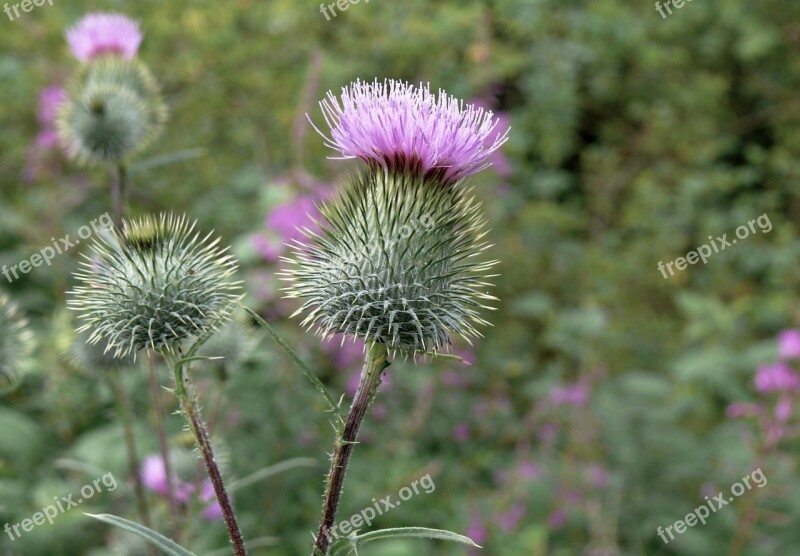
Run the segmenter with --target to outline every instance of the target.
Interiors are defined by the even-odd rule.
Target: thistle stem
[[[247,552],[241,531],[238,524],[230,497],[226,489],[210,442],[206,425],[202,417],[193,383],[188,373],[184,372],[182,365],[173,361],[168,354],[164,354],[172,369],[176,388],[176,394],[193,432],[217,498],[219,502],[234,550],[235,556],[247,556]]]
[[[320,525],[316,538],[312,556],[327,556],[331,541],[331,530],[334,524],[347,470],[353,447],[356,442],[361,425],[375,397],[381,381],[381,373],[390,364],[387,359],[387,351],[384,344],[374,343],[368,348],[358,387],[343,428],[336,438],[330,471],[328,475]]]
[[[167,492],[173,519],[173,535],[176,542],[180,543],[180,535],[181,529],[179,526],[180,508],[175,494],[173,478],[169,453],[168,441],[164,425],[162,407],[160,401],[160,392],[158,380],[155,371],[155,365],[153,360],[154,354],[148,350],[146,355],[149,381],[155,416],[156,430],[159,443],[160,454],[163,462],[166,479]]]
[[[133,480],[135,497],[139,514],[144,526],[151,528],[150,514],[140,474],[140,466],[130,410],[130,404],[116,370],[109,374],[109,382],[115,397],[118,413],[122,421],[129,465],[129,472]]]
[[[121,162],[116,169],[116,175],[112,181],[111,191],[112,203],[114,214],[114,221],[116,226],[120,228],[122,224],[122,220],[125,216],[127,212],[127,199],[128,177],[127,167]]]

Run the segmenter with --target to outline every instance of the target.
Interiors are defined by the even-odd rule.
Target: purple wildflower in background
[[[340,152],[344,159],[359,158],[371,164],[376,164],[390,170],[418,170],[423,176],[440,175],[443,184],[448,185],[490,166],[490,157],[507,140],[508,128],[498,129],[498,122],[493,113],[462,102],[440,90],[438,95],[430,92],[428,85],[415,86],[396,80],[381,82],[376,81],[370,84],[358,81],[343,89],[340,99],[329,92],[328,99],[320,103],[325,119],[331,130],[330,138],[314,126],[326,141],[326,146]],[[486,141],[493,134],[494,140]]]
[[[141,473],[142,481],[145,487],[152,491],[165,496],[169,495],[166,471],[164,461],[160,455],[150,455],[145,458],[142,466]],[[195,489],[194,485],[173,478],[173,484],[175,499],[181,502],[187,502],[191,497]]]
[[[754,380],[756,390],[761,393],[785,391],[797,391],[800,387],[800,376],[788,366],[782,363],[759,366]]]
[[[73,54],[79,61],[86,63],[99,55],[106,54],[116,54],[128,60],[134,59],[141,44],[143,36],[138,23],[123,15],[114,13],[92,13],[87,15],[74,26],[67,31],[66,37]]]
[[[780,332],[778,336],[779,356],[784,359],[800,359],[800,329],[788,329]]]
[[[307,228],[311,231],[318,232],[320,227],[313,221],[321,218],[315,204],[321,200],[321,196],[313,195],[301,196],[276,206],[269,212],[266,222],[267,233],[257,235],[253,237],[253,244],[265,260],[269,262],[276,262],[285,252],[288,244],[301,240],[304,236],[302,229]]]
[[[223,513],[220,505],[216,497],[212,483],[210,481],[206,481],[201,488],[200,497],[203,502],[209,502],[202,512],[202,517],[209,521],[223,521]]]
[[[473,540],[476,544],[481,545],[488,539],[488,531],[485,522],[481,514],[477,511],[473,511],[470,517],[470,521],[467,527],[466,535]],[[471,554],[477,554],[478,552],[470,548]]]
[[[329,358],[335,368],[342,371],[347,371],[357,369],[364,356],[364,344],[363,340],[357,339],[355,342],[350,339],[342,343],[340,339],[334,337],[326,339],[322,343],[322,350]],[[351,395],[355,393],[355,388],[350,391],[350,386],[348,386],[348,391]],[[358,372],[355,376],[356,383],[358,380]]]
[[[578,407],[584,407],[587,403],[589,399],[589,389],[585,382],[579,381],[574,384],[562,387],[557,387],[552,390],[550,394],[550,401],[556,406],[562,406],[566,405]]]
[[[26,157],[26,164],[24,177],[27,182],[35,181],[44,173],[47,165],[47,159],[50,152],[58,148],[59,142],[56,121],[59,108],[67,99],[67,92],[63,87],[51,86],[41,90],[38,98],[37,119],[39,130],[33,143],[28,149]]]
[[[526,513],[526,505],[522,502],[517,502],[508,510],[499,514],[496,519],[496,521],[500,528],[508,534],[518,528],[520,522]]]

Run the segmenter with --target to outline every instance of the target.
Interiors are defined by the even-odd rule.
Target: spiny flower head
[[[331,129],[329,136],[315,128],[324,138],[327,146],[340,152],[342,158],[358,158],[391,170],[415,171],[425,177],[434,176],[446,186],[490,166],[489,158],[507,139],[508,128],[497,131],[498,121],[490,111],[468,105],[440,90],[438,95],[430,92],[428,84],[416,86],[393,80],[382,83],[376,81],[370,84],[358,81],[343,89],[339,99],[329,91],[327,98],[320,103],[326,122]]]
[[[145,65],[137,61],[127,61],[116,58],[102,58],[84,68],[77,76],[70,87],[68,99],[60,105],[57,127],[61,141],[70,157],[80,163],[118,163],[147,147],[162,131],[167,118],[167,112],[157,82]]]
[[[67,153],[71,158],[81,163],[115,163],[128,157],[140,149],[152,132],[148,127],[147,109],[142,99],[128,89],[114,85],[102,83],[89,86],[76,99],[65,104],[58,122],[58,131]]]
[[[479,316],[485,302],[496,298],[487,293],[487,272],[497,261],[479,262],[477,257],[489,246],[484,240],[484,224],[479,205],[463,187],[444,188],[432,180],[372,167],[367,169],[350,183],[338,201],[320,206],[324,224],[320,234],[307,230],[308,246],[295,241],[293,256],[284,260],[289,264],[282,276],[293,284],[288,288],[288,297],[302,298],[304,303],[297,313],[308,312],[303,324],[327,338],[340,332],[370,342],[384,343],[390,350],[411,354],[419,352],[427,353],[449,348],[451,331],[468,338],[480,336],[475,325],[488,324]]]
[[[27,320],[21,313],[13,302],[4,294],[0,294],[0,395],[10,392],[19,384],[19,376],[22,372],[22,368],[27,364],[33,349],[33,333],[29,330]]]
[[[139,24],[126,16],[116,13],[90,13],[67,31],[66,38],[74,56],[81,62],[88,63],[98,56],[106,54],[118,55],[129,61],[135,57],[141,44],[143,36]]]
[[[87,257],[75,275],[81,284],[72,291],[68,306],[78,312],[78,319],[83,322],[77,332],[90,331],[89,343],[105,342],[105,351],[113,353],[115,357],[123,357],[146,348],[171,352],[185,339],[202,336],[215,330],[228,319],[234,304],[239,298],[240,283],[230,280],[237,267],[236,259],[219,246],[219,239],[212,239],[212,234],[202,236],[184,216],[161,214],[158,218],[149,216],[124,222],[122,231],[113,231],[110,237],[98,237],[92,245],[93,256]]]

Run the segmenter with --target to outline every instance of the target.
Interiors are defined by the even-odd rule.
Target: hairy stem
[[[373,343],[368,349],[361,375],[359,386],[352,403],[343,428],[336,438],[330,471],[328,475],[320,525],[316,538],[312,556],[326,556],[332,540],[331,533],[335,520],[347,470],[353,447],[357,440],[358,432],[380,384],[382,371],[389,365],[385,344]]]
[[[235,556],[247,556],[247,552],[243,538],[233,507],[230,497],[226,489],[210,442],[206,425],[203,420],[197,399],[197,395],[194,386],[188,373],[184,372],[182,364],[174,361],[168,354],[164,354],[172,369],[176,388],[176,393],[193,432],[217,498],[219,502],[234,550]]]

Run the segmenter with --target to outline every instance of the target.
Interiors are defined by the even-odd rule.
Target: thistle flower
[[[219,239],[211,240],[212,235],[201,236],[184,216],[162,214],[156,218],[148,216],[137,220],[124,221],[121,232],[113,231],[111,237],[97,237],[92,244],[93,257],[86,257],[75,277],[82,283],[71,292],[72,298],[68,303],[69,308],[79,312],[78,319],[84,323],[77,332],[91,331],[89,343],[106,342],[105,350],[120,358],[146,348],[172,353],[182,341],[214,331],[229,318],[240,284],[229,280],[237,267],[236,259],[218,246]]]
[[[485,302],[496,298],[486,293],[488,272],[497,261],[479,262],[476,258],[488,247],[480,207],[459,179],[483,168],[490,154],[505,138],[486,148],[484,138],[493,128],[492,115],[462,107],[457,100],[440,92],[438,99],[424,89],[417,89],[398,82],[368,85],[358,82],[343,91],[341,108],[332,94],[321,103],[332,130],[328,144],[347,157],[359,157],[368,162],[368,167],[352,179],[337,202],[320,205],[321,232],[304,229],[309,245],[296,241],[283,278],[291,282],[287,296],[306,300],[296,314],[309,311],[302,324],[317,331],[324,339],[340,332],[408,354],[433,352],[450,347],[452,331],[468,339],[480,336],[475,325],[489,324],[479,316]]]
[[[440,90],[438,95],[431,93],[428,85],[417,87],[395,80],[380,83],[376,81],[370,84],[358,81],[343,89],[339,100],[329,91],[327,99],[320,103],[325,119],[331,129],[329,137],[315,127],[325,140],[327,146],[340,152],[342,158],[356,158],[390,169],[415,169],[424,177],[436,175],[446,186],[490,166],[489,158],[507,140],[508,128],[496,131],[498,123],[492,112],[469,105],[465,107],[462,102]]]
[[[33,350],[33,334],[28,328],[28,321],[20,312],[15,304],[4,294],[0,294],[0,396],[12,391],[19,385],[19,377]]]
[[[101,55],[108,54],[117,55],[129,60],[134,58],[141,44],[143,36],[138,23],[121,14],[113,13],[90,13],[67,31],[66,38],[74,56],[80,61],[86,63]]]

